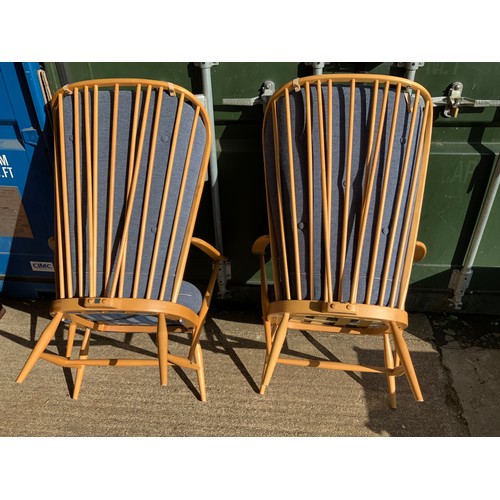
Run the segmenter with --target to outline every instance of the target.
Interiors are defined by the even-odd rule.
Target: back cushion
[[[322,172],[318,92],[316,86],[310,86],[311,131],[312,141],[308,146],[306,95],[306,88],[289,94],[290,129],[288,129],[285,96],[277,101],[277,131],[273,130],[272,112],[264,126],[264,150],[272,223],[276,236],[280,272],[278,294],[286,298],[284,261],[286,257],[289,275],[291,299],[326,300],[324,283],[326,258],[331,261],[333,298],[339,301],[351,301],[351,281],[354,271],[356,251],[360,244],[362,249],[359,284],[354,302],[387,305],[392,291],[392,283],[400,278],[395,276],[396,256],[400,244],[406,247],[409,233],[402,234],[403,221],[407,211],[413,212],[414,200],[408,198],[410,187],[416,171],[415,166],[416,153],[422,120],[421,106],[413,106],[417,116],[413,137],[409,137],[412,114],[409,110],[407,96],[401,93],[398,100],[399,106],[395,116],[396,91],[393,87],[389,90],[385,119],[381,120],[384,89],[380,87],[377,93],[376,117],[372,148],[368,148],[374,90],[371,85],[358,84],[355,88],[353,141],[352,146],[350,184],[346,186],[346,180],[351,94],[350,85],[333,85],[330,104],[327,87],[323,84],[321,92],[323,114],[324,168]],[[348,187],[349,197],[346,252],[342,285],[340,290],[339,272],[342,259],[341,248],[345,198]],[[292,191],[295,195],[299,256],[301,295],[297,289],[297,271],[295,263],[292,209]],[[330,225],[331,238],[328,245],[325,230],[324,187],[330,180],[330,189],[326,188],[331,198]],[[367,297],[368,276],[376,241],[379,245],[376,253],[375,274],[372,293]],[[359,233],[363,203],[370,203],[364,239],[360,242]],[[386,259],[390,259],[386,291],[383,298],[379,297],[381,277]],[[280,243],[279,197],[283,202],[285,247]],[[385,169],[389,153],[389,139],[394,118],[396,130],[389,167]],[[369,173],[373,166],[374,177],[373,191],[369,200],[366,188]],[[403,180],[403,168],[406,149],[411,142],[408,172]],[[379,131],[382,135],[378,160],[371,163]],[[395,210],[399,185],[403,185],[403,200],[399,211]],[[308,173],[308,147],[312,148],[312,181]],[[389,256],[388,241],[393,231],[395,239],[393,250]],[[332,108],[332,131],[328,130],[328,107]],[[381,197],[385,174],[388,178],[386,195]],[[313,288],[311,290],[310,261],[313,257]],[[382,214],[381,230],[376,231],[378,215]],[[331,149],[331,170],[328,170],[328,150]],[[312,210],[313,226],[311,234],[309,219]],[[289,131],[291,135],[291,159],[289,153]],[[276,169],[276,151],[279,156],[279,165]],[[312,237],[313,251],[309,251]],[[329,244],[331,252],[325,253]]]

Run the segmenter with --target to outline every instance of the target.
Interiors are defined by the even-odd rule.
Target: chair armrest
[[[207,242],[201,239],[196,237],[191,237],[191,243],[198,248],[215,261],[224,261],[228,259],[221,254],[218,250]]]
[[[252,246],[252,254],[259,255],[260,265],[261,287],[261,295],[262,309],[264,314],[268,314],[266,312],[269,306],[268,287],[267,281],[265,259],[265,255],[266,249],[270,243],[270,239],[269,235],[263,235],[256,239]]]
[[[417,241],[416,242],[413,261],[414,263],[419,262],[426,256],[427,250],[426,246],[423,242]]]
[[[258,238],[255,241],[252,246],[252,253],[258,255],[264,255],[267,247],[270,243],[270,239],[269,235],[263,235]]]

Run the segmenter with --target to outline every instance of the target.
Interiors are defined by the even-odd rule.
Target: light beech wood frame
[[[90,80],[66,85],[54,94],[51,105],[54,121],[55,179],[55,211],[56,235],[51,244],[55,251],[56,297],[49,310],[53,318],[41,335],[17,379],[18,384],[23,382],[40,357],[62,367],[77,368],[73,398],[78,399],[85,366],[159,366],[161,385],[167,385],[169,364],[195,370],[198,377],[201,401],[207,401],[203,359],[199,339],[211,301],[220,263],[225,257],[215,248],[203,240],[192,236],[206,175],[213,135],[208,114],[197,98],[184,88],[169,82],[132,78]],[[158,222],[164,221],[170,179],[176,151],[181,141],[179,130],[182,114],[186,104],[190,104],[194,112],[186,155],[182,157],[184,165],[172,230],[174,236],[179,228],[179,213],[196,133],[203,127],[205,133],[201,162],[183,238],[170,299],[165,301],[167,274],[172,256],[175,236],[171,237],[165,263],[157,260],[163,225],[158,224],[147,286],[144,296],[137,295],[144,244],[145,222],[150,202],[151,182],[163,100],[167,94],[176,98],[177,106],[170,146],[168,164],[165,171],[165,184]],[[158,358],[125,359],[89,359],[91,331],[157,334]],[[198,313],[177,302],[182,283],[189,250],[194,245],[214,261],[213,269]],[[108,166],[109,182],[107,200],[98,200],[99,100],[95,98],[103,89],[113,95],[109,162]],[[116,156],[120,148],[126,148],[129,160],[126,184],[126,213],[120,236],[112,236]],[[67,175],[64,116],[64,96],[70,96],[73,116],[74,168],[74,192],[69,192]],[[133,110],[129,143],[123,144],[117,142],[118,104],[122,89],[132,90]],[[107,203],[106,235],[104,245],[104,294],[96,288],[98,245],[98,203]],[[120,313],[157,316],[157,324],[117,325],[112,320],[94,321],[82,315]],[[138,205],[135,192],[140,174],[146,177],[138,242],[129,239],[129,225],[134,204]],[[191,337],[189,351],[184,358],[168,352],[168,335],[170,331],[185,332]],[[45,351],[62,321],[69,323],[66,356],[61,356]],[[124,296],[125,264],[131,244],[137,249],[131,296]],[[71,358],[77,327],[85,330],[78,358]],[[163,266],[160,296],[152,297],[152,282]],[[76,227],[70,227],[68,211],[70,196],[74,196]],[[149,151],[144,151],[146,123],[150,113],[152,122]],[[112,264],[112,245],[119,239],[119,248]],[[146,173],[140,171],[143,154],[147,159]],[[80,174],[86,168],[86,186],[82,186]],[[73,233],[76,242],[72,248],[70,238]],[[81,138],[86,154],[82,155]],[[88,276],[84,274],[84,268],[88,269]],[[87,255],[83,254],[87,244]]]
[[[380,373],[387,377],[391,407],[396,408],[396,390],[395,377],[405,374],[415,399],[423,402],[422,394],[403,333],[409,322],[405,304],[412,263],[422,259],[426,252],[425,245],[416,240],[422,203],[432,131],[432,102],[429,92],[418,83],[397,77],[367,74],[328,74],[297,79],[281,87],[270,99],[266,107],[262,136],[263,141],[269,234],[257,239],[252,248],[253,253],[260,256],[261,294],[266,345],[266,354],[260,392],[264,394],[277,364],[315,367],[328,369]],[[354,270],[352,277],[344,273],[348,235],[348,218],[350,209],[351,169],[354,139],[356,89],[358,85],[373,88],[368,125],[365,174],[361,202],[361,215],[358,223],[359,241],[363,243],[374,186],[374,178],[381,149],[381,130],[387,129],[389,147],[385,159],[385,170],[390,168],[392,151],[396,138],[396,116],[403,96],[406,101],[410,130],[409,137],[419,142],[414,144],[414,169],[408,195],[414,201],[413,210],[407,209],[402,224],[401,241],[395,241],[392,230],[386,250],[378,302],[371,301],[378,247],[377,236],[371,253],[365,304],[357,300],[363,244],[354,248]],[[288,329],[383,336],[384,366],[374,366],[280,356]],[[309,296],[302,288],[301,279],[292,280],[290,272],[301,273],[301,251],[298,241],[296,203],[293,147],[295,138],[292,133],[290,95],[304,89],[304,136],[307,144],[307,171],[302,192],[307,193],[309,232],[309,261],[305,265],[309,272]],[[332,139],[332,123],[336,110],[332,109],[332,91],[337,84],[350,89],[349,112],[345,112],[346,128],[344,209],[342,217],[332,211],[332,148],[339,147]],[[313,234],[313,154],[320,163],[321,180],[322,234]],[[322,238],[324,279],[320,301],[310,296],[314,288],[314,257],[313,246],[315,238]],[[404,163],[392,216],[398,220],[412,144],[406,144],[402,156]],[[319,148],[313,149],[311,89],[315,91]],[[389,304],[384,304],[390,261],[395,254],[395,270]],[[270,299],[268,292],[266,256],[269,246],[275,297]],[[289,206],[285,211],[281,172],[288,168]],[[340,241],[332,241],[331,222],[334,217],[339,217]],[[288,129],[282,132],[283,139],[278,135],[278,102],[285,117],[280,123]],[[290,214],[292,235],[286,239],[284,225],[286,213]],[[266,165],[266,147],[273,151],[274,174],[269,173],[273,167]],[[342,282],[350,278],[350,295],[347,301],[342,295]],[[381,201],[383,205],[387,189],[388,173],[383,173]],[[395,93],[393,114],[388,112],[388,91]],[[335,243],[339,249],[337,262],[330,261],[330,249]],[[266,126],[272,126],[273,145],[266,145]],[[333,266],[337,266],[338,291],[336,296],[332,279]],[[269,175],[274,175],[275,195],[271,203]],[[375,231],[381,230],[383,208],[379,208]],[[420,130],[416,129],[416,107],[420,105]],[[280,158],[280,151],[288,151],[285,159]],[[288,144],[279,144],[283,140]]]

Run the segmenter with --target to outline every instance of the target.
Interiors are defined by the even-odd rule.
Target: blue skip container
[[[36,298],[54,293],[54,255],[48,244],[48,240],[54,234],[53,209],[52,135],[39,73],[41,68],[39,63],[20,63],[0,62],[0,297]]]

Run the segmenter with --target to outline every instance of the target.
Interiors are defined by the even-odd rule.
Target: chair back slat
[[[61,210],[56,207],[61,207],[61,191],[60,172],[62,159],[61,156],[60,145],[61,147],[60,140],[56,132],[53,138],[55,155],[54,156],[54,179],[55,187],[54,191],[55,211],[55,224],[56,222],[55,233],[56,245],[55,249],[57,265],[55,267],[56,291],[58,297],[62,298],[66,298],[66,290],[64,266],[63,248],[62,241],[63,241],[62,230]]]
[[[296,187],[294,169],[293,150],[292,125],[290,115],[290,107],[289,92],[286,88],[285,93],[286,119],[287,128],[286,133],[287,137],[288,159],[289,157],[288,168],[289,166],[288,176],[289,180],[288,191],[290,195],[291,203],[290,203],[292,222],[292,232],[293,240],[291,245],[295,270],[295,275],[301,276],[300,254],[298,237],[297,218]],[[301,286],[301,280],[295,280],[296,288],[296,293],[299,297],[302,295]]]
[[[127,173],[126,210],[125,221],[123,231],[123,238],[121,243],[117,269],[118,269],[111,286],[111,296],[123,297],[126,276],[127,264],[128,237],[136,192],[139,166],[137,165],[137,161],[141,162],[141,153],[142,147],[143,135],[142,131],[145,126],[149,109],[150,92],[146,96],[146,104],[143,110],[143,116],[139,144],[137,137],[139,126],[141,102],[141,91],[142,87],[139,83],[136,88],[134,106],[132,132],[131,140],[129,146],[129,161]],[[117,283],[118,285],[118,294],[117,291]]]
[[[104,289],[110,289],[111,285],[110,281],[112,261],[113,240],[115,185],[117,149],[118,120],[119,98],[120,94],[119,89],[119,85],[115,83],[113,95],[113,106],[111,130],[111,140],[109,170],[109,186],[107,200],[106,240],[105,268],[104,273]],[[81,290],[80,294],[84,294]]]
[[[427,169],[422,167],[418,174],[420,178],[414,175],[410,190],[410,200],[415,200],[414,204],[413,219],[411,219],[410,210],[407,211],[404,221],[402,235],[409,233],[407,246],[411,245],[416,240],[422,205]],[[419,136],[415,163],[427,166],[430,149],[430,139],[432,124],[432,102],[430,98],[425,100],[425,107],[422,122],[422,129],[427,131]],[[412,265],[413,254],[404,261],[404,246],[400,241],[400,254],[396,263],[396,267],[398,270],[403,267],[401,274],[401,292],[397,300],[394,290],[390,298],[390,306],[404,309]]]
[[[77,261],[80,262],[83,260],[83,242],[82,219],[81,164],[80,139],[80,129],[79,125],[80,121],[80,109],[79,90],[75,89],[73,96],[74,122],[73,121],[75,156],[75,184],[76,218],[76,235]],[[84,282],[83,267],[79,266],[77,270],[77,279],[78,283],[77,292],[79,296],[83,296]],[[61,102],[60,100],[59,103],[60,109],[62,109]]]
[[[185,267],[189,245],[200,200],[209,158],[211,135],[207,113],[194,96],[184,89],[166,82],[134,79],[110,79],[85,82],[68,85],[54,96],[52,104],[55,119],[56,153],[56,219],[58,292],[59,298],[82,297],[121,297],[144,298],[177,301]]]
[[[412,113],[409,132],[404,157],[401,176],[392,215],[393,226],[398,227],[400,223],[400,217],[403,212],[402,202],[405,196],[405,189],[410,157],[410,152],[412,151],[417,113]],[[382,305],[385,295],[391,265],[394,254],[394,247],[396,240],[397,232],[391,230],[387,250],[388,257],[385,261],[381,279],[381,286],[379,294],[379,305]],[[400,239],[397,243],[401,255],[405,242]],[[420,92],[417,88],[414,99],[418,103],[420,99]],[[397,266],[393,275],[397,277],[399,274]],[[399,236],[406,234],[404,226]],[[411,211],[407,210],[408,222]],[[411,188],[409,198],[412,199]],[[397,288],[393,285],[393,291]]]
[[[275,179],[272,174],[269,179],[276,182],[276,193],[278,204],[278,214],[279,222],[278,226],[279,244],[282,249],[286,248],[283,213],[282,188],[280,163],[280,139],[278,134],[277,113],[276,103],[273,104],[273,125],[274,151],[276,162]],[[282,275],[282,277],[285,289],[284,291],[286,300],[291,298],[290,283],[288,272],[288,266],[287,251],[281,252],[283,265],[279,270]],[[276,238],[273,231],[272,243],[274,242],[275,253],[277,250]],[[276,296],[281,297],[281,288]]]
[[[328,183],[325,157],[324,120],[324,112],[322,100],[321,83],[318,81],[316,85],[317,95],[318,133],[321,183],[321,189],[323,213],[325,240],[325,248],[327,252],[330,247],[330,231],[329,222],[329,206],[330,198],[328,190]],[[332,297],[331,278],[331,265],[326,270],[326,278],[324,281],[324,293],[325,297]],[[309,204],[312,211],[310,218],[314,221],[314,200],[312,199]],[[314,270],[314,252],[311,252],[310,259]],[[312,185],[309,193],[314,199],[314,191]],[[314,185],[314,177],[311,175],[311,180]],[[314,238],[311,243],[314,248]],[[314,149],[312,143],[310,149]],[[312,282],[314,286],[314,278]],[[310,95],[310,87],[309,92]]]
[[[373,97],[371,105],[365,168],[366,172],[364,176],[363,190],[364,194],[360,220],[358,241],[364,241],[366,232],[368,214],[370,209],[370,202],[372,198],[373,188],[375,176],[375,170],[374,166],[378,160],[380,148],[381,133],[379,133],[380,140],[377,138],[375,150],[373,150],[373,145],[376,127],[377,109],[379,94],[379,81],[375,80],[373,90]],[[352,281],[350,301],[352,303],[356,302],[357,295],[360,276],[360,270],[363,248],[362,244],[357,246]],[[381,117],[385,116],[386,105],[389,87],[387,82],[384,94]]]
[[[173,132],[172,141],[172,148],[167,168],[167,172],[164,183],[161,199],[161,204],[159,214],[159,220],[162,220],[165,216],[169,190],[172,174],[172,168],[175,156],[180,124],[181,122],[184,97],[185,96],[181,95],[176,116]],[[158,261],[158,256],[161,247],[163,226],[159,225],[155,237],[152,258],[152,270],[150,273],[146,293],[146,298],[151,298],[153,287],[157,274],[156,269]]]
[[[151,187],[154,164],[154,160],[156,149],[156,143],[158,136],[159,123],[163,93],[163,89],[161,86],[158,91],[156,106],[154,113],[154,120],[152,128],[152,143],[149,154],[146,179],[143,203],[142,204],[142,209],[140,227],[140,231],[137,252],[135,266],[135,270],[132,294],[132,298],[137,298],[140,276],[141,263],[144,249],[145,232],[147,225],[147,218],[151,191]],[[150,86],[148,86],[149,91]]]
[[[178,238],[184,236],[178,230],[181,219],[184,199],[184,195],[190,172],[190,167],[196,133],[196,124],[198,120],[200,111],[200,106],[195,107],[195,113],[192,126],[189,135],[189,141],[186,154],[180,191],[176,207],[173,228],[172,232],[173,236],[170,241],[160,293],[161,298],[165,296],[167,283],[169,279],[171,270],[171,264],[174,258],[175,245]],[[181,285],[181,276],[177,271],[177,266],[173,270],[175,277],[171,296],[176,302]]]
[[[160,296],[164,296],[173,258],[173,255],[176,243],[176,237],[180,236],[177,231],[181,215],[181,213],[185,188],[189,173],[189,166],[193,144],[195,136],[196,130],[195,124],[197,120],[199,112],[199,108],[196,108],[193,122],[193,126],[188,133],[189,139],[187,150],[185,156],[185,162],[182,177],[180,183],[179,195],[176,201],[175,210],[175,215],[173,220],[172,235],[168,247],[167,256],[164,269],[160,292]]]
[[[306,111],[307,146],[307,164],[308,186],[308,199],[309,203],[308,210],[309,216],[308,220],[309,230],[309,252],[311,256],[309,260],[309,281],[310,279],[309,289],[313,290],[315,285],[314,280],[314,240],[315,236],[314,231],[314,225],[313,196],[313,157],[312,140],[311,117],[310,86],[309,82],[306,82],[305,87]]]
[[[383,221],[387,221],[386,204],[388,193],[389,180],[391,179],[391,169],[393,166],[392,161],[395,133],[398,121],[398,112],[401,94],[401,85],[398,83],[395,90],[394,97],[394,106],[391,113],[393,119],[387,119],[384,124],[379,123],[379,131],[384,130],[384,127],[390,129],[385,157],[385,161],[379,175],[382,179],[382,185],[378,205],[378,213],[374,230],[376,235],[381,234]],[[384,259],[379,253],[380,247],[380,238],[375,237],[371,249],[369,274],[366,295],[371,298],[372,296],[375,277],[380,278],[377,268]],[[390,254],[386,257],[390,260]],[[392,178],[396,178],[393,173]],[[391,231],[392,235],[396,231]],[[397,168],[396,164],[393,168]]]
[[[63,208],[62,215],[62,220],[64,239],[64,258],[65,264],[64,268],[66,280],[66,286],[69,291],[72,287],[71,264],[69,250],[69,236],[68,197],[68,190],[66,180],[66,169],[65,146],[64,141],[66,140],[63,133],[60,138],[61,156],[60,158],[61,162],[61,183],[62,187],[60,197],[61,204]]]
[[[94,232],[93,228],[94,222],[92,196],[92,167],[91,144],[90,114],[89,107],[89,94],[88,87],[84,86],[84,101],[83,105],[84,115],[84,127],[82,140],[83,142],[81,148],[83,157],[85,161],[85,174],[82,178],[82,183],[85,179],[85,193],[86,207],[83,199],[81,208],[86,209],[85,217],[87,221],[88,229],[85,240],[88,246],[85,250],[88,254],[89,287],[88,294],[93,295],[92,291],[95,290],[95,271],[93,254],[94,250]],[[60,93],[59,102],[59,109],[61,114],[67,107],[60,101],[64,98]],[[65,117],[63,116],[60,123],[60,133],[62,136],[65,132],[64,122]],[[66,164],[61,171],[67,172]],[[81,124],[76,124],[79,129]],[[70,286],[67,291],[71,291]]]
[[[91,213],[92,221],[92,245],[91,254],[92,264],[94,271],[92,275],[92,282],[91,292],[92,296],[97,296],[97,279],[96,275],[97,271],[98,259],[97,253],[98,251],[97,247],[99,230],[98,226],[99,194],[98,190],[99,182],[99,138],[98,134],[99,128],[99,99],[92,99],[93,106],[92,113],[92,158],[91,162],[92,166],[91,179],[91,197],[92,209]],[[95,96],[98,91],[97,85],[93,85],[93,95]]]
[[[355,101],[356,91],[355,93],[356,82],[353,78],[350,83],[350,97],[349,108],[348,131],[347,149],[345,167],[345,183],[342,224],[341,246],[340,250],[338,278],[339,284],[338,301],[344,301],[343,292],[344,275],[345,271],[348,240],[351,195],[351,176],[352,166],[353,146],[354,136],[353,138],[354,124]],[[331,203],[329,206],[329,216],[331,219]],[[318,88],[318,95],[320,95],[320,91]],[[322,104],[319,99],[319,104]]]
[[[280,89],[269,102],[264,119],[263,137],[267,198],[276,296],[289,299],[334,301],[402,307],[401,299],[406,296],[427,165],[432,123],[430,119],[431,99],[427,91],[418,84],[402,79],[377,75],[324,75],[300,79]]]

